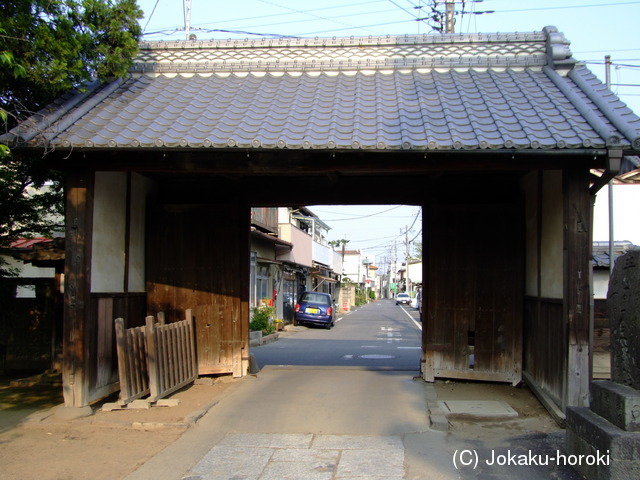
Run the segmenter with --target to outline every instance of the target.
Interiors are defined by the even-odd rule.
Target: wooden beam
[[[91,249],[93,214],[93,200],[94,176],[91,171],[70,172],[67,178],[66,201],[66,246],[63,336],[63,390],[65,407],[80,407],[87,406],[89,401],[89,377],[88,366],[89,348],[87,323],[89,316]]]
[[[590,287],[589,283],[591,264],[592,233],[591,206],[589,188],[589,170],[587,165],[580,168],[566,169],[563,174],[564,232],[564,318],[567,323],[567,363],[563,401],[563,411],[568,406],[589,406],[590,308]]]
[[[607,150],[479,150],[386,150],[272,149],[173,149],[94,149],[55,150],[47,156],[49,164],[56,169],[69,170],[90,167],[98,171],[134,171],[142,173],[167,173],[173,175],[243,175],[295,177],[308,174],[331,174],[335,172],[345,175],[379,174],[390,175],[405,175],[423,172],[508,171],[529,171],[535,169],[562,169],[575,164],[577,158],[589,159],[590,168],[601,169],[606,167]]]

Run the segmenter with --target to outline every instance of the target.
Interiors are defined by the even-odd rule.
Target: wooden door
[[[148,225],[147,270],[148,315],[155,315],[161,311],[165,312],[168,321],[182,320],[185,310],[191,309],[195,320],[197,357],[199,375],[230,373],[237,377],[245,374],[248,361],[248,302],[249,208],[236,205],[209,205],[201,206],[179,205],[164,205],[155,210]]]
[[[438,377],[509,382],[515,385],[521,381],[522,357],[523,252],[520,210],[512,205],[435,205],[429,207],[426,219],[427,259],[424,276],[427,280],[423,338],[424,360],[423,377],[430,382]]]

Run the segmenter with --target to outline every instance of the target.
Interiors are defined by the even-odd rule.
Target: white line
[[[409,317],[420,330],[422,330],[422,325],[418,322],[405,310],[403,306],[401,306],[402,309],[405,314],[407,314]]]

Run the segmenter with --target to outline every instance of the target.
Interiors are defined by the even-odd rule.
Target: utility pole
[[[445,3],[446,8],[445,19],[445,33],[454,33],[454,25],[455,5],[454,0],[446,0]]]
[[[614,181],[613,179],[608,182],[609,218],[609,258],[610,264],[609,271],[610,279],[613,273],[614,263],[614,211],[613,207],[614,199],[614,193],[613,191]],[[611,88],[611,80],[610,76],[611,60],[611,55],[605,55],[605,76],[606,86],[609,91]]]
[[[191,21],[191,4],[192,4],[191,0],[183,0],[184,17],[185,29],[185,40],[189,41],[190,40],[194,40],[190,37]]]
[[[411,285],[409,275],[409,259],[410,261],[409,244],[408,233],[409,229],[408,226],[405,226],[405,249],[406,267],[405,271],[406,275],[406,293],[410,293],[411,287]]]

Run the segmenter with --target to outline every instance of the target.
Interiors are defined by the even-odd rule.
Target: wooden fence
[[[164,313],[158,313],[158,323],[153,316],[148,316],[144,327],[124,329],[124,320],[120,318],[115,321],[121,394],[119,402],[126,404],[136,399],[149,395],[148,401],[155,402],[194,381],[198,375],[194,324],[191,310],[186,310],[186,320],[165,324]]]
[[[126,329],[123,318],[117,318],[115,322],[116,340],[120,389],[120,402],[126,404],[149,394],[149,390],[147,352],[145,338],[145,327],[137,327]]]

